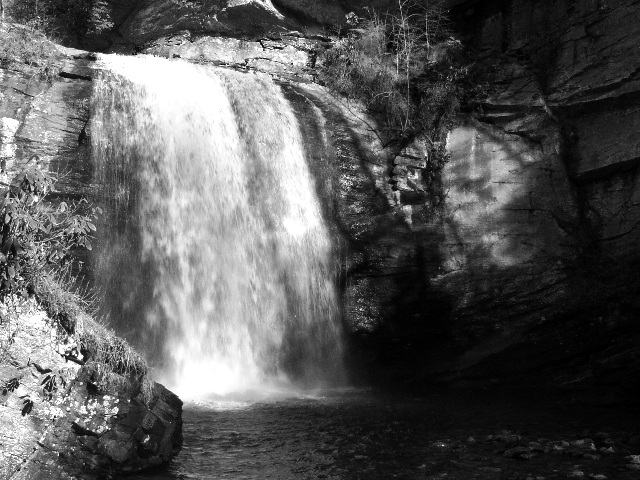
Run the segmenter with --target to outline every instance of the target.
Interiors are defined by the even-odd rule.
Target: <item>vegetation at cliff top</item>
[[[43,78],[50,79],[54,77],[57,73],[58,68],[56,62],[60,55],[52,42],[47,39],[45,35],[31,28],[19,25],[11,24],[0,24],[0,66],[8,67],[9,66],[17,68],[24,65],[28,65],[36,68],[36,72]]]
[[[384,14],[372,13],[368,19],[349,18],[353,27],[348,34],[319,57],[319,81],[348,99],[362,102],[369,113],[379,120],[378,133],[383,145],[396,144],[403,146],[417,136],[423,136],[434,150],[438,150],[451,121],[459,109],[460,85],[468,72],[461,59],[461,44],[451,36],[444,12],[436,3],[425,0],[399,0],[395,10]]]
[[[114,27],[109,15],[110,9],[107,0],[0,0],[0,4],[4,4],[5,20],[16,22],[43,33],[64,43],[78,44],[86,35],[99,34]]]

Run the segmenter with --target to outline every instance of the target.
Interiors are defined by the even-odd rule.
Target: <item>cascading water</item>
[[[94,267],[97,284],[104,290],[106,306],[122,330],[160,363],[160,377],[186,398],[288,385],[292,380],[308,387],[339,378],[342,367],[342,347],[336,289],[336,268],[331,233],[326,225],[306,161],[298,124],[279,87],[267,76],[237,72],[148,57],[102,56],[102,70],[95,87],[91,130],[94,175],[107,205],[101,243]]]

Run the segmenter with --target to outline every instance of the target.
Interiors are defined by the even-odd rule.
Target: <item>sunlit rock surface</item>
[[[289,78],[312,80],[313,68],[317,49],[327,45],[327,41],[320,39],[306,39],[295,33],[284,34],[277,37],[277,40],[264,39],[257,41],[250,41],[232,38],[204,36],[191,36],[190,32],[184,31],[171,36],[161,37],[146,45],[143,51],[149,54],[171,58],[180,58],[191,61],[202,62],[208,62],[215,65],[226,66],[234,68],[266,72]]]
[[[137,4],[139,5],[118,29],[124,38],[135,44],[140,44],[163,35],[186,29],[191,31],[228,36],[250,36],[263,35],[268,32],[282,30],[295,25],[283,17],[273,6],[270,0],[228,0],[206,1],[199,0],[179,2],[168,0],[148,0]]]
[[[271,37],[294,29],[306,35],[323,33],[325,27],[331,29],[339,28],[346,24],[346,15],[353,11],[361,15],[365,14],[367,9],[379,11],[392,2],[388,0],[340,2],[336,0],[306,1],[278,0],[189,0],[185,1],[169,0],[142,0],[127,2],[120,0],[111,0],[111,16],[116,27],[111,41],[118,43],[126,42],[137,45],[187,29],[194,34],[240,38],[256,40],[262,37]]]

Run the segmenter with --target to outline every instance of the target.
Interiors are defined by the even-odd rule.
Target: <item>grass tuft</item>
[[[94,319],[95,311],[95,298],[74,288],[74,277],[67,272],[62,274],[41,273],[33,278],[33,284],[36,297],[49,316],[68,335],[74,338],[79,351],[83,356],[81,361],[92,370],[96,386],[103,392],[124,391],[130,389],[132,385],[137,386],[145,404],[153,397],[153,381],[148,377],[149,369],[147,361],[123,339],[117,336],[112,330],[102,323]]]
[[[112,330],[97,322],[92,320],[88,323],[85,323],[82,331],[77,331],[76,336],[83,352],[87,352],[88,361],[108,366],[110,371],[117,374],[138,379],[142,379],[148,372],[148,366],[146,362],[127,342],[116,335]]]

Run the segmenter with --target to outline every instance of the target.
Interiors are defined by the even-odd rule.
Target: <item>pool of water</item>
[[[184,408],[184,448],[169,468],[128,478],[166,480],[189,479],[436,479],[533,479],[580,478],[630,480],[640,478],[640,464],[636,468],[633,455],[640,455],[640,415],[630,408],[586,405],[576,396],[548,396],[538,393],[511,391],[492,392],[458,390],[438,392],[419,397],[386,394],[354,389],[281,397],[241,400],[224,399],[190,402]]]

